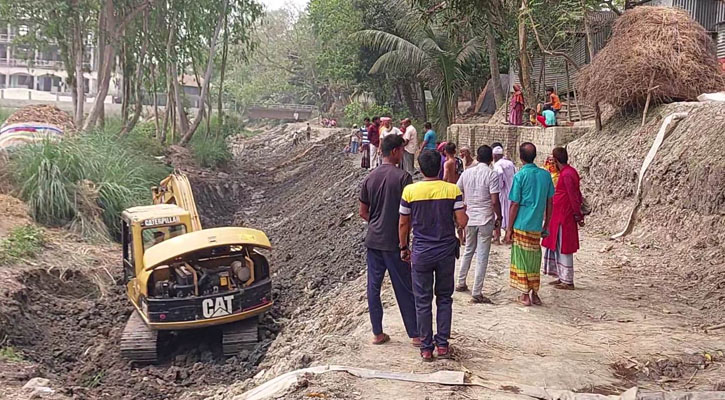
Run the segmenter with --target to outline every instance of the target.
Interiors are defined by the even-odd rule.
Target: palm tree
[[[406,33],[399,35],[379,30],[361,30],[354,35],[365,46],[382,53],[370,69],[369,74],[384,73],[394,75],[414,75],[432,92],[434,105],[437,109],[438,120],[434,121],[441,132],[445,132],[449,124],[454,120],[457,108],[457,96],[465,81],[463,65],[481,56],[482,44],[477,36],[467,40],[461,40],[452,36],[450,32],[435,22],[428,21],[415,11],[409,9],[406,17],[399,19],[406,24],[397,30]]]

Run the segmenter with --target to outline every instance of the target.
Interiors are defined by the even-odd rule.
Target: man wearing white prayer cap
[[[503,146],[499,143],[492,143],[492,149],[494,164],[493,168],[499,178],[499,195],[503,220],[501,226],[507,227],[509,222],[509,210],[511,203],[509,199],[509,193],[513,184],[513,180],[514,176],[517,171],[514,163],[505,157]],[[500,243],[501,233],[500,235],[500,228],[494,232],[494,243]]]

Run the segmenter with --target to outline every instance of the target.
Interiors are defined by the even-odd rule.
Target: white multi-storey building
[[[5,23],[0,23],[0,89],[5,89],[9,92],[13,89],[23,89],[27,91],[37,91],[70,96],[70,88],[66,83],[68,75],[62,61],[60,50],[57,45],[51,45],[42,50],[35,50],[16,44],[15,40],[18,35],[33,34],[28,32],[28,28],[24,26],[15,27]],[[88,47],[85,52],[84,69],[83,75],[86,93],[93,96],[97,89],[97,66],[95,54],[95,47]]]

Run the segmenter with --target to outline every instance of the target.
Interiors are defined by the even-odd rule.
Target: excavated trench
[[[257,372],[257,367],[282,327],[279,323],[296,311],[312,309],[317,306],[314,296],[302,296],[302,292],[319,291],[356,277],[362,261],[362,225],[349,223],[361,173],[349,167],[337,152],[324,152],[298,166],[296,172],[278,180],[268,165],[276,161],[268,153],[260,152],[259,159],[220,174],[188,170],[204,226],[242,225],[262,229],[268,234],[275,248],[270,255],[274,286],[275,308],[265,316],[260,329],[261,341],[253,351],[243,351],[236,357],[226,358],[222,355],[219,329],[211,329],[166,333],[161,336],[160,361],[157,365],[134,366],[120,357],[119,348],[121,332],[132,309],[125,296],[120,267],[111,263],[107,268],[81,272],[70,265],[61,265],[62,269],[38,269],[25,271],[19,276],[20,289],[13,291],[11,297],[0,301],[0,338],[21,351],[25,359],[37,365],[38,375],[50,378],[55,389],[74,398],[166,399],[214,385],[244,380]],[[324,144],[337,148],[339,140],[328,138]],[[108,254],[115,260],[121,254]]]

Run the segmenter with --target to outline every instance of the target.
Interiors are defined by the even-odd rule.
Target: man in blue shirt
[[[506,235],[506,243],[512,243],[510,270],[510,286],[522,292],[519,302],[525,306],[536,305],[541,305],[541,301],[537,293],[540,286],[540,271],[542,254],[540,242],[542,237],[548,236],[548,227],[552,213],[554,189],[550,173],[534,164],[536,156],[536,148],[531,142],[522,143],[519,149],[520,158],[524,165],[519,172],[515,175],[509,197],[511,204],[509,214],[509,224]]]
[[[436,151],[436,145],[437,147],[436,141],[437,137],[436,136],[436,132],[432,129],[432,125],[430,122],[426,122],[424,125],[426,132],[424,136],[424,139],[421,145],[420,151],[427,150],[431,150]]]

